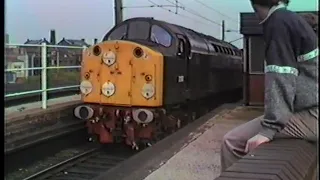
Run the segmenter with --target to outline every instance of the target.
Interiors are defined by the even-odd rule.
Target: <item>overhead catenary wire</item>
[[[193,0],[196,2],[209,9],[221,15],[222,16],[227,18],[234,22],[239,23],[239,21],[234,19],[227,15],[222,13],[219,11],[208,5],[204,3],[199,0]]]
[[[168,9],[161,5],[156,4],[156,3],[151,0],[148,0],[152,5],[153,3],[152,7],[153,6],[160,8],[176,15],[182,17],[193,21],[207,26],[211,26],[210,25],[198,20],[192,18],[188,16],[181,14],[177,13],[179,14],[177,14],[173,11],[170,9]]]
[[[178,4],[173,3],[170,1],[166,1],[168,2],[173,5],[163,5],[157,4],[153,2],[152,5],[142,5],[126,6],[121,7],[124,9],[127,8],[125,9],[132,8],[152,8],[161,7],[159,8],[164,7],[172,7],[183,8],[183,7],[178,5]]]
[[[157,5],[159,6],[153,5],[142,5],[140,6],[125,6],[121,7],[124,9],[135,8],[148,8],[163,7],[175,7],[171,5]]]
[[[179,4],[176,4],[176,3],[169,0],[164,0],[166,1],[173,5],[177,5],[177,6],[184,11],[185,11],[191,14],[207,21],[213,24],[220,26],[222,26],[221,24],[208,18],[203,16],[194,10],[185,6],[185,5],[180,2],[177,3]],[[155,3],[153,2],[153,4],[157,4]],[[149,0],[147,1],[151,2]]]
[[[157,7],[158,8],[162,8],[162,9],[175,14],[181,17],[187,18],[191,20],[205,25],[209,25],[185,15],[184,15],[177,13],[177,9],[175,13],[171,10],[166,8],[167,7],[175,7],[183,10],[184,11],[188,12],[188,13],[198,17],[207,21],[215,25],[221,26],[223,25],[219,23],[208,18],[203,16],[194,10],[190,8],[188,8],[180,2],[176,3],[169,0],[164,0],[166,1],[173,5],[161,5],[154,2],[150,0],[147,1],[153,4],[151,5],[146,5],[128,6],[123,6],[122,9],[137,8],[153,8]]]
[[[241,38],[238,38],[228,42],[228,43],[232,43],[237,41],[243,39],[243,37],[239,37]]]

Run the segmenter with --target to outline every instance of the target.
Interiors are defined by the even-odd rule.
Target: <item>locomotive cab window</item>
[[[170,34],[164,29],[159,26],[155,25],[153,25],[151,29],[151,38],[150,36],[151,41],[152,41],[156,43],[164,46],[167,47],[171,46],[172,38]]]
[[[132,39],[147,40],[149,36],[149,32],[150,26],[149,22],[143,21],[132,21],[129,26],[128,33],[128,39]]]
[[[113,32],[109,35],[108,40],[120,40],[125,38],[126,37],[127,29],[127,24],[124,24],[120,26],[113,30]],[[103,39],[106,40],[106,38]]]

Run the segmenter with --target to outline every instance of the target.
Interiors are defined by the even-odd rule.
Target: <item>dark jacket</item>
[[[318,56],[319,52],[316,34],[308,23],[299,15],[284,8],[279,8],[272,13],[263,23],[264,36],[266,44],[266,54],[265,85],[265,109],[264,120],[262,121],[263,129],[260,134],[272,139],[276,132],[281,131],[294,113],[300,111],[318,107]]]

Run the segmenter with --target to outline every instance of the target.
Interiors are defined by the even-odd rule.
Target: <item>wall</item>
[[[264,105],[264,78],[265,56],[265,44],[263,39],[261,35],[259,36],[245,36],[244,45],[244,52],[245,50],[244,57],[244,83],[245,81],[244,90],[244,98],[245,104],[250,105]]]

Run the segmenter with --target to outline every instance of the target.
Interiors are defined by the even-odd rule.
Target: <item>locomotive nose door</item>
[[[127,50],[131,48],[131,45],[122,41],[115,41],[117,42],[107,43],[103,44],[102,49],[105,50],[102,55],[102,59],[100,69],[99,77],[101,85],[101,104],[131,105],[131,68],[130,63],[132,51]]]

